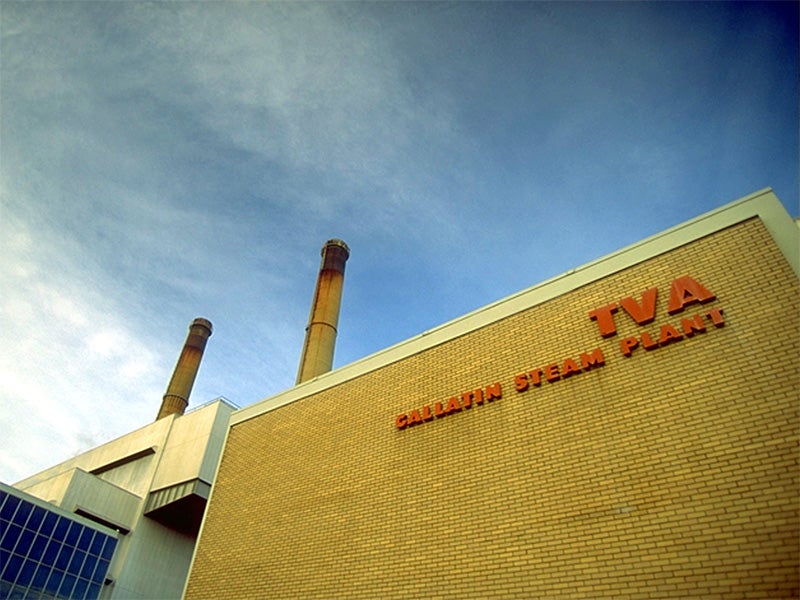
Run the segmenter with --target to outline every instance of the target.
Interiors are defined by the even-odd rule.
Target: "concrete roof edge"
[[[430,348],[537,305],[718,231],[754,217],[760,217],[796,274],[800,279],[800,231],[771,188],[764,188],[664,231],[485,306],[413,337],[244,408],[231,414],[231,426],[276,409]]]

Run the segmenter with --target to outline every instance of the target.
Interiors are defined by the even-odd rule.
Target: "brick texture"
[[[655,598],[797,598],[800,557],[798,501],[798,396],[800,392],[800,311],[798,281],[759,220],[753,218],[456,339],[232,427],[187,588],[186,598],[430,598]],[[618,334],[602,339],[588,311],[658,287],[656,318],[640,326],[620,310],[615,315]],[[476,389],[500,382],[503,397],[399,430],[395,418]],[[574,359],[599,347],[606,364],[517,392],[514,376]],[[707,329],[648,351],[641,346],[624,358],[619,341],[646,332],[656,341],[666,323],[681,331],[681,320],[699,314]],[[687,274],[711,290],[717,299],[670,316],[666,309],[672,280]],[[725,325],[716,328],[704,312],[721,307]]]

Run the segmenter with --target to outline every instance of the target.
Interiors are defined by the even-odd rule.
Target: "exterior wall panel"
[[[186,598],[745,598],[797,597],[797,566],[800,561],[798,501],[798,395],[800,391],[800,311],[798,279],[761,220],[752,218],[580,287],[545,302],[260,415],[236,423],[231,427],[186,592]],[[603,339],[588,312],[630,296],[641,304],[644,290],[658,289],[654,321],[640,326],[620,308],[614,316],[618,334]],[[713,302],[689,304],[681,313],[667,314],[671,282],[687,274],[715,294]],[[395,427],[396,416],[448,404],[456,396],[461,410],[402,429]],[[658,340],[668,323],[681,333],[683,320],[697,316],[705,327],[647,350],[643,332]],[[503,397],[465,408],[462,394],[500,384]],[[541,369],[541,385],[517,392],[514,377]],[[605,364],[560,376],[599,348]],[[622,355],[621,341],[631,336],[640,341],[629,357]],[[705,313],[717,308],[718,325]]]

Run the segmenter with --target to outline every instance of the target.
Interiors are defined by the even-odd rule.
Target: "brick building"
[[[798,501],[798,397],[800,393],[800,231],[770,190],[766,189],[385,350],[234,413],[185,592],[185,598],[784,598],[797,596],[800,555]]]

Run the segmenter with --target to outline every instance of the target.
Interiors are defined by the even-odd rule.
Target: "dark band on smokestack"
[[[326,242],[321,251],[322,259],[308,325],[296,383],[301,383],[331,370],[338,323],[346,261],[349,257],[349,247],[341,240],[333,239]]]
[[[188,404],[188,400],[197,374],[204,350],[208,339],[212,333],[212,323],[204,318],[196,318],[189,327],[189,332],[165,394],[156,420],[172,414],[183,415]]]

